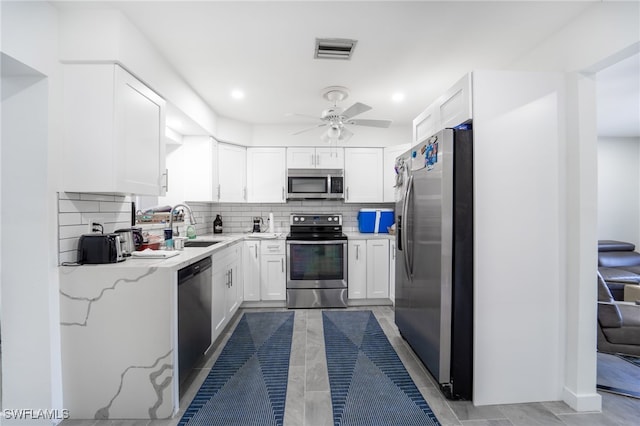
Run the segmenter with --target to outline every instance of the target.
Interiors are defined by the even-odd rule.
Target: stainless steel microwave
[[[344,174],[342,169],[288,169],[287,177],[288,183],[288,193],[287,198],[292,200],[299,199],[334,199],[339,200],[344,199]]]

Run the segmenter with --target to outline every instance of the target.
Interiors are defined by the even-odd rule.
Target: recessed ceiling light
[[[404,93],[400,92],[397,92],[392,95],[392,101],[397,102],[401,102],[403,101],[405,97]]]
[[[243,91],[239,89],[233,89],[231,93],[232,98],[237,99],[243,99],[245,95]]]

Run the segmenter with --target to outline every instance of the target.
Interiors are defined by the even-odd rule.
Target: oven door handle
[[[347,241],[345,240],[323,240],[311,241],[303,240],[305,241],[299,240],[288,240],[287,239],[286,244],[315,245],[342,245],[347,243]]]

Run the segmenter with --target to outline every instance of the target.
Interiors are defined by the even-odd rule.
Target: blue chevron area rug
[[[294,312],[258,312],[244,314],[225,346],[207,377],[177,426],[250,425],[283,425],[294,318]]]
[[[396,425],[437,426],[439,422],[413,382],[371,311],[324,311],[323,315],[324,337],[334,421],[334,426],[385,426]]]

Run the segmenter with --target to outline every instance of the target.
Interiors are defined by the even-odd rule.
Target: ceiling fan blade
[[[368,111],[372,109],[373,108],[369,106],[358,102],[351,106],[342,113],[342,117],[343,116],[348,119],[364,112]]]
[[[326,123],[322,123],[312,127],[301,130],[294,133],[291,134],[293,135],[297,135],[314,129],[325,126],[328,124]]]
[[[345,124],[348,124],[366,126],[383,128],[387,128],[393,123],[389,120],[378,120],[360,119],[356,119],[354,120],[350,120]]]

